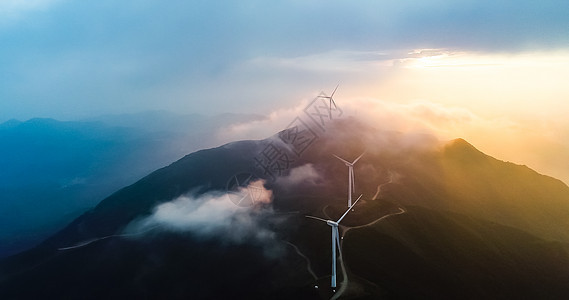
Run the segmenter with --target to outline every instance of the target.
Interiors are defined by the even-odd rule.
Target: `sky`
[[[375,120],[378,127],[434,133],[442,139],[464,138],[486,153],[501,159],[527,165],[541,172],[569,181],[569,100],[569,85],[564,82],[569,74],[569,1],[538,1],[437,0],[415,1],[319,1],[315,0],[267,1],[173,1],[140,0],[136,1],[0,0],[0,123],[13,118],[22,120],[39,117],[73,120],[100,115],[162,110],[184,113],[216,114],[230,112],[290,117],[291,112],[322,91],[329,93],[340,83],[335,99],[350,114]]]

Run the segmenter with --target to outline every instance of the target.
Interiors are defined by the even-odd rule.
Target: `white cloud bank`
[[[562,102],[558,107],[542,104],[542,108],[534,107],[519,108],[527,101],[520,101],[517,106],[513,102],[510,113],[503,112],[502,101],[507,102],[509,98],[498,98],[490,97],[477,103],[447,102],[424,99],[412,99],[391,101],[370,97],[354,97],[349,91],[351,87],[341,85],[335,96],[336,103],[344,112],[343,117],[353,117],[370,125],[377,129],[416,134],[431,134],[441,140],[449,140],[457,138],[464,138],[485,153],[499,159],[527,165],[539,172],[569,182],[569,144],[567,140],[569,123],[556,115],[564,111]],[[218,141],[265,138],[285,129],[297,117],[308,119],[303,110],[311,100],[303,100],[288,110],[283,109],[272,112],[264,119],[219,129]],[[490,105],[494,103],[494,110],[481,110],[476,108]],[[527,114],[531,109],[534,113],[533,117]],[[456,97],[460,98],[462,94],[458,93]],[[389,92],[386,88],[385,93],[389,96]],[[318,95],[315,91],[314,98]],[[524,113],[519,112],[520,108]]]
[[[159,228],[163,230],[182,232],[190,232],[199,238],[215,238],[225,243],[232,244],[257,243],[274,252],[276,238],[276,234],[267,227],[266,219],[272,212],[272,191],[264,189],[262,193],[256,193],[255,205],[247,207],[239,207],[231,201],[226,193],[220,192],[212,192],[197,196],[184,195],[155,207],[151,215],[143,219],[132,222],[125,231],[126,234],[135,234],[139,232],[145,232],[152,228]],[[240,189],[241,193],[248,194],[248,186]],[[251,183],[256,189],[259,185],[255,183]]]
[[[284,187],[293,188],[301,184],[312,185],[317,185],[321,180],[321,176],[311,163],[308,163],[291,169],[289,173],[285,176],[281,176],[277,178],[277,185]]]

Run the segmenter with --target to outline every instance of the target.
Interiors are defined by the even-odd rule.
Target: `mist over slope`
[[[176,298],[191,297],[202,299],[215,297],[252,298],[330,298],[330,228],[304,216],[308,215],[335,220],[346,210],[347,167],[331,154],[351,160],[366,152],[355,168],[356,196],[363,192],[364,198],[342,223],[343,250],[347,273],[339,275],[342,296],[355,299],[382,297],[390,299],[411,298],[508,298],[526,295],[549,298],[569,295],[566,283],[569,275],[565,216],[569,213],[569,188],[560,181],[537,173],[526,167],[500,161],[485,155],[463,140],[442,142],[429,135],[381,131],[350,118],[334,121],[319,131],[300,131],[290,128],[264,140],[235,142],[219,147],[195,152],[114,193],[36,248],[0,262],[0,296],[7,299],[43,296],[76,298],[86,295],[94,297]],[[270,202],[252,202],[244,207],[231,195],[252,195],[235,193],[234,187],[249,189],[254,180],[261,180],[273,196]],[[199,209],[220,215],[218,230],[197,231],[195,226],[166,226],[158,216],[195,224]],[[256,228],[267,233],[262,240],[248,234],[238,242],[228,237],[238,228]],[[181,216],[167,207],[184,212]]]
[[[133,182],[158,168],[168,164],[193,151],[219,143],[216,133],[220,128],[246,120],[254,119],[259,116],[228,114],[210,117],[195,115],[179,115],[161,112],[147,112],[127,115],[109,115],[83,121],[70,121],[64,122],[51,119],[32,119],[24,122],[13,120],[0,124],[0,231],[0,257],[18,252],[37,244],[107,196],[118,189]]]

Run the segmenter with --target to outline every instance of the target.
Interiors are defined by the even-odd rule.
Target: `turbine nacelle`
[[[358,162],[358,160],[366,153],[364,152],[359,156],[352,162],[347,161],[344,159],[334,154],[332,155],[335,157],[345,163],[345,164],[348,168],[348,206],[349,208],[352,204],[352,193],[355,192],[355,177],[353,168],[354,164]]]
[[[338,227],[340,225],[336,222],[331,220],[327,220],[326,223],[330,226],[334,227]]]
[[[334,100],[333,101],[333,97],[336,91],[339,86],[339,84],[338,84],[330,96],[319,96],[317,97],[322,98],[329,99],[329,118],[332,119],[332,113],[331,115],[332,109],[332,103],[334,106],[336,110],[337,108],[337,106]]]

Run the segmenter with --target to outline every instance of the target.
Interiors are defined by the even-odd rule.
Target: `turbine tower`
[[[331,287],[336,289],[336,249],[337,247],[340,257],[341,257],[340,239],[338,227],[343,218],[347,215],[353,206],[360,200],[363,195],[362,193],[357,199],[352,206],[348,208],[342,216],[336,221],[331,220],[327,220],[320,218],[312,216],[307,216],[305,217],[310,218],[325,222],[325,223],[331,227],[331,235],[332,257],[332,268]]]
[[[354,164],[366,153],[364,152],[352,162],[351,163],[345,160],[334,154],[333,155],[340,160],[345,163],[346,167],[347,165],[349,170],[348,175],[348,207],[352,207],[352,193],[355,192],[355,178],[353,168]]]
[[[337,106],[334,100],[333,99],[334,94],[339,86],[339,84],[338,84],[330,96],[319,96],[317,97],[329,99],[329,118],[332,119],[332,113],[331,115],[332,108],[332,104],[333,104],[335,109],[337,109]]]

